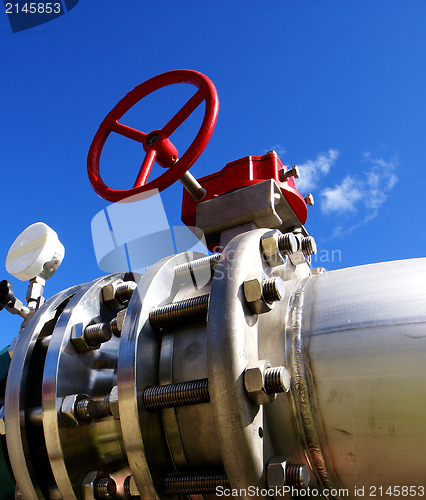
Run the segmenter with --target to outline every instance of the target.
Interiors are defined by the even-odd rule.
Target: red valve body
[[[220,196],[226,193],[273,178],[277,183],[287,201],[302,224],[304,224],[307,218],[307,208],[305,200],[295,187],[294,179],[291,176],[287,181],[281,182],[279,172],[284,166],[275,152],[271,152],[261,156],[247,156],[229,163],[220,171],[197,180],[207,191],[206,197],[201,202]],[[185,189],[183,193],[182,215],[181,220],[188,226],[196,226],[196,207],[199,202],[195,202]]]

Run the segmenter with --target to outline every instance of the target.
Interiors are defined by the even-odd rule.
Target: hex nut
[[[280,488],[286,485],[286,476],[287,460],[283,457],[274,457],[269,461],[267,466],[266,477],[268,488]]]
[[[74,348],[80,353],[87,352],[93,349],[99,348],[100,344],[94,346],[90,345],[86,342],[84,334],[85,330],[83,323],[79,323],[72,326],[71,331],[71,335],[70,340]]]
[[[260,314],[268,312],[272,309],[273,305],[272,303],[268,303],[264,300],[262,292],[262,280],[259,278],[254,278],[245,281],[243,285],[243,289],[245,298],[247,303],[251,310],[255,314]]]
[[[300,264],[306,263],[306,258],[302,251],[302,244],[303,236],[301,232],[298,232],[294,234],[297,239],[299,244],[299,249],[295,252],[294,253],[289,255],[289,259],[292,264],[296,266]]]
[[[119,410],[118,391],[118,387],[114,386],[111,391],[108,397],[108,404],[110,412],[114,418],[114,419],[118,420],[120,419]]]
[[[279,249],[279,244],[278,239],[281,234],[280,230],[271,230],[264,234],[261,238],[261,246],[264,258],[270,266],[275,267],[281,265],[285,263],[285,258],[281,253]]]
[[[244,384],[248,395],[253,402],[258,405],[267,404],[272,402],[276,398],[276,394],[267,394],[265,386],[265,370],[270,367],[270,363],[265,360],[259,360],[258,362],[248,365],[245,370],[244,375]]]
[[[78,402],[84,399],[88,399],[88,396],[85,394],[74,394],[72,395],[68,395],[64,397],[61,405],[60,412],[63,421],[67,427],[78,427],[81,423],[78,419],[75,409]]]
[[[103,286],[102,289],[102,296],[105,303],[113,310],[122,308],[122,303],[116,298],[117,292],[117,287],[125,282],[121,278]]]
[[[122,309],[122,310],[118,312],[116,316],[111,322],[111,327],[113,334],[117,337],[121,337],[121,333],[122,331],[127,309]]]
[[[81,492],[83,500],[95,500],[99,497],[96,494],[96,489],[97,483],[101,480],[110,478],[109,474],[103,472],[97,471],[91,471],[86,474],[81,483]],[[115,493],[114,491],[113,495],[109,495],[111,498]]]

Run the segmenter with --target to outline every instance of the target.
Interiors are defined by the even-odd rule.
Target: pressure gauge
[[[7,255],[6,262],[6,270],[15,277],[23,281],[30,280],[38,276],[47,279],[53,275],[59,267],[64,257],[64,247],[59,240],[57,233],[44,223],[38,222],[27,227],[14,241]]]

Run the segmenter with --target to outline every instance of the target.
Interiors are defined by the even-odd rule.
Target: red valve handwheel
[[[108,201],[115,202],[136,194],[155,189],[162,191],[181,177],[195,162],[206,146],[213,132],[217,119],[219,102],[216,88],[209,78],[199,72],[191,70],[174,70],[156,76],[138,85],[131,91],[110,111],[101,124],[94,138],[89,150],[87,163],[89,179],[93,188],[97,194]],[[151,93],[163,87],[178,83],[190,83],[199,89],[162,129],[155,130],[149,133],[145,133],[117,122],[132,106]],[[116,190],[109,187],[104,183],[100,175],[99,164],[101,153],[106,140],[112,131],[141,143],[146,153],[133,188],[125,190]],[[205,100],[205,112],[202,124],[195,138],[185,153],[178,160],[178,151],[168,138],[191,114]],[[148,177],[154,161],[167,169],[162,175],[147,183]]]

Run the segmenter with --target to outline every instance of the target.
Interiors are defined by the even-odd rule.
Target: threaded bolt
[[[79,422],[88,422],[93,419],[96,415],[97,411],[97,406],[95,402],[87,398],[79,399],[76,404],[74,409],[75,413],[75,416]]]
[[[312,236],[307,236],[309,237],[303,237],[301,243],[301,249],[304,256],[307,256],[312,255],[317,253],[317,248],[315,240]]]
[[[112,334],[110,326],[108,323],[98,323],[96,324],[87,326],[84,331],[84,338],[87,343],[91,346],[96,346],[99,344],[109,341],[111,338]]]
[[[100,499],[110,499],[114,497],[117,491],[116,482],[111,477],[107,476],[108,477],[102,477],[97,480],[94,485],[94,490],[95,498]]]
[[[211,276],[216,265],[221,256],[220,252],[212,255],[195,260],[191,262],[186,263],[179,265],[175,268],[175,276],[181,279],[190,275],[194,279],[194,272],[201,273],[204,271],[210,271],[210,276]]]
[[[124,493],[129,496],[131,496],[131,494],[130,483],[132,479],[132,475],[130,475],[126,477],[123,483],[123,485]]]
[[[133,281],[125,281],[125,282],[118,284],[116,288],[116,298],[122,302],[124,302],[130,299],[134,291],[137,287],[137,284]]]
[[[124,481],[123,485],[124,493],[129,496],[131,496],[130,489],[130,484],[131,476],[127,476]]]
[[[121,329],[119,329],[119,327],[117,323],[117,317],[114,317],[110,322],[110,326],[112,334],[114,334],[114,336],[119,337],[121,336]]]
[[[191,321],[198,321],[205,320],[207,315],[209,298],[209,294],[206,294],[175,302],[152,309],[149,314],[149,318],[151,325],[155,328],[159,328],[181,324]]]
[[[310,474],[308,469],[306,465],[295,464],[291,464],[287,463],[286,468],[286,486],[301,487],[305,488],[309,486],[310,480]]]
[[[281,182],[283,182],[287,181],[290,177],[299,178],[300,174],[300,171],[298,166],[297,165],[293,165],[291,169],[285,171],[285,169],[281,169],[279,172],[279,177]]]
[[[290,376],[287,369],[283,366],[276,367],[271,367],[266,369],[264,374],[265,380],[265,390],[267,394],[273,394],[285,392],[288,392],[290,387]]]
[[[216,487],[230,488],[229,482],[225,474],[205,474],[183,473],[174,473],[166,476],[164,483],[166,494],[170,496],[183,495],[216,493]]]
[[[274,277],[276,278],[271,278],[263,280],[261,285],[262,287],[262,295],[266,302],[270,303],[280,301],[284,297],[285,293],[285,286],[283,280],[278,277]]]
[[[286,233],[278,236],[278,243],[279,249],[282,255],[287,255],[295,253],[298,249],[299,245],[298,241],[296,237],[293,233]]]
[[[116,337],[120,338],[121,336],[123,326],[125,317],[126,315],[127,309],[124,309],[117,313],[117,315],[110,321],[110,325],[111,331]]]
[[[149,387],[144,390],[143,395],[143,401],[144,407],[148,410],[155,410],[163,408],[174,407],[194,404],[198,404],[210,402],[208,378],[174,384]]]

